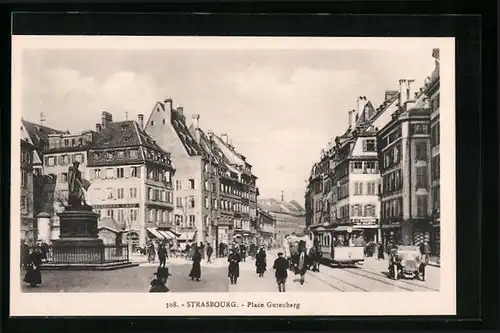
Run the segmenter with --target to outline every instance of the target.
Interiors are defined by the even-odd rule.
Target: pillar
[[[42,216],[41,217],[37,217],[38,233],[37,238],[38,241],[44,241],[48,243],[52,238],[51,225],[50,217]]]

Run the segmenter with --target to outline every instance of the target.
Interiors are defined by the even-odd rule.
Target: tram
[[[363,229],[347,226],[339,226],[335,227],[329,227],[327,228],[321,227],[313,231],[314,236],[321,249],[322,255],[322,259],[332,265],[336,265],[340,267],[365,263],[364,261]]]

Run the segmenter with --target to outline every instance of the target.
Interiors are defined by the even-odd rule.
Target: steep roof
[[[49,134],[68,134],[68,132],[55,129],[49,127],[23,120],[22,119],[22,123],[35,147],[41,151],[45,150],[49,145],[49,140],[48,138]]]
[[[116,221],[113,218],[107,217],[104,218],[99,220],[98,224],[98,228],[105,228],[110,229],[114,231],[120,231],[122,230],[122,226]]]
[[[296,215],[300,215],[305,214],[305,210],[297,203],[283,201],[279,201],[271,198],[272,199],[258,199],[258,203],[261,208],[265,210],[270,212],[290,214]]]
[[[171,123],[177,134],[184,147],[189,155],[190,156],[198,156],[203,154],[203,150],[196,141],[193,137],[188,128],[185,122],[185,119],[178,110],[172,110],[171,115]]]

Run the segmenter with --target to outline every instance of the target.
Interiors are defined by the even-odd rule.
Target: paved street
[[[440,269],[437,267],[428,266],[426,273],[426,282],[415,280],[401,280],[395,281],[387,278],[388,260],[378,260],[371,258],[366,258],[365,263],[359,267],[345,268],[329,267],[322,265],[319,272],[313,272],[309,271],[306,276],[304,285],[300,285],[296,276],[290,271],[287,283],[287,292],[355,292],[370,291],[374,292],[391,291],[405,291],[409,292],[414,291],[439,291]],[[251,260],[240,265],[240,278],[237,285],[230,285],[229,290],[232,292],[273,292],[277,291],[277,287],[274,277],[274,272],[271,268],[276,257],[275,250],[267,255],[268,271],[263,278],[259,278],[255,272],[255,261]]]
[[[152,264],[145,264],[141,266],[110,271],[42,271],[42,287],[31,288],[22,283],[22,289],[25,292],[141,292],[149,292],[149,285],[157,266]],[[202,276],[200,282],[193,281],[188,277],[191,267],[190,263],[185,262],[179,263],[173,263],[169,264],[171,276],[170,275],[167,285],[171,292],[228,292],[227,268],[202,266]]]
[[[350,268],[342,268],[321,266],[321,272],[307,272],[304,285],[300,285],[297,276],[290,271],[287,283],[287,292],[350,292],[371,291],[375,292],[390,291],[425,291],[430,292],[439,290],[440,268],[427,265],[426,281],[410,280],[392,280],[387,277],[388,260],[379,260],[372,258],[366,258],[364,264],[358,267]],[[202,277],[200,282],[193,281],[188,277],[191,265],[185,258],[172,258],[167,261],[172,275],[169,279],[167,284],[171,292],[276,292],[277,288],[272,267],[277,251],[270,251],[267,256],[268,269],[263,278],[259,278],[255,271],[255,260],[249,258],[240,264],[240,277],[236,285],[231,285],[227,276],[227,262],[225,258],[216,259],[211,263],[202,260]],[[148,292],[149,284],[157,267],[157,263],[147,263],[144,257],[134,257],[134,261],[141,264],[137,267],[108,271],[42,271],[43,286],[35,288],[29,288],[23,282],[22,290],[26,292]]]

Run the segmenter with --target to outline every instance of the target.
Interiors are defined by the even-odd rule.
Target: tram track
[[[400,283],[413,286],[415,287],[424,289],[432,291],[439,291],[439,289],[433,288],[426,286],[414,283],[409,282],[411,281],[401,280],[396,280]],[[353,273],[353,270],[360,271],[364,273],[370,274],[370,275],[379,277],[382,279],[384,278],[378,274],[374,272],[372,272],[362,268],[353,268],[349,270],[346,271]],[[364,276],[365,275],[359,274],[356,275]],[[374,279],[375,278],[367,277],[368,278]],[[381,280],[376,279],[381,282],[382,282],[382,280]],[[387,281],[383,281],[385,282],[390,283]]]
[[[339,291],[345,292],[347,291],[334,285],[317,276],[319,275],[317,274],[323,274],[331,278],[340,282],[341,283],[364,292],[369,292],[370,290],[361,287],[332,275],[322,272],[315,272],[316,274],[309,273],[308,275],[309,275],[326,284],[335,289]]]

